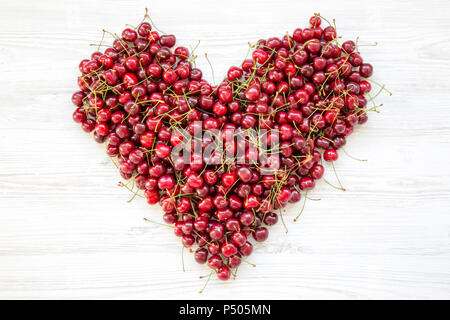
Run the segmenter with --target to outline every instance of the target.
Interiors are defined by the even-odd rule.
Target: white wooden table
[[[140,299],[199,298],[332,298],[345,299],[450,298],[450,169],[449,165],[450,121],[450,3],[446,1],[257,1],[200,2],[172,0],[170,6],[161,1],[0,1],[0,298],[136,298]],[[358,36],[363,43],[379,42],[379,46],[362,48],[363,56],[375,66],[375,79],[386,84],[395,95],[378,98],[385,106],[349,139],[346,150],[357,157],[368,158],[369,162],[358,162],[342,154],[336,167],[348,192],[340,192],[321,182],[310,196],[323,200],[308,202],[301,219],[296,223],[291,222],[302,204],[290,207],[285,218],[290,233],[286,234],[281,224],[272,229],[268,242],[257,248],[250,260],[258,267],[242,266],[237,279],[226,283],[212,280],[202,296],[197,293],[204,283],[198,276],[208,274],[206,266],[198,266],[190,255],[185,253],[186,273],[182,271],[181,244],[168,228],[143,221],[144,216],[161,222],[161,211],[157,205],[151,209],[141,197],[127,204],[130,194],[116,185],[121,177],[103,150],[72,121],[71,93],[76,89],[77,63],[93,51],[89,44],[99,42],[102,28],[119,33],[126,23],[138,24],[147,5],[157,26],[166,32],[175,34],[180,44],[193,45],[200,39],[198,64],[208,79],[212,79],[210,69],[202,54],[207,51],[218,81],[230,65],[238,64],[247,52],[247,42],[291,32],[297,26],[303,27],[314,12],[336,19],[339,33],[350,40]]]

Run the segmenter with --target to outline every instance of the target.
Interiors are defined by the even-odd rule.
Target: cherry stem
[[[343,186],[340,180],[333,162],[331,162],[332,167],[335,174],[337,180],[339,184],[342,191],[346,191],[346,190]]]
[[[202,294],[206,287],[209,282],[210,279],[213,273],[213,271],[211,271],[210,274],[209,274],[207,279],[203,287],[199,292],[199,294]],[[202,278],[201,276],[200,278]]]
[[[365,162],[369,160],[366,159],[360,159],[353,156],[348,153],[347,152],[343,147],[342,149],[346,155],[352,159],[356,160],[357,161]]]
[[[281,219],[281,221],[286,231],[286,234],[288,234],[288,229],[285,223],[283,216],[281,212],[281,210],[279,210],[279,215]]]
[[[145,14],[144,19],[147,18],[150,22],[154,29],[155,29],[161,33],[166,34],[166,33],[157,27],[153,21],[148,13],[148,8],[145,8]]]
[[[147,218],[144,218],[144,221],[149,222],[163,226],[173,229],[174,229],[174,226],[169,225],[153,221]]]
[[[300,213],[296,216],[298,217],[294,218],[294,222],[296,222],[299,218],[303,212],[305,207],[307,196],[307,191],[304,196],[304,199],[302,207]]]
[[[184,257],[184,248],[186,247],[182,246],[182,251],[181,255],[182,261],[182,266],[183,272],[185,272]]]
[[[216,85],[215,78],[214,69],[208,57],[207,53],[205,53],[205,57],[211,69],[213,82],[214,86]]]

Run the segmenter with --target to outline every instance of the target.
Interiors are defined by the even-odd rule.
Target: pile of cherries
[[[300,200],[302,191],[311,190],[324,173],[323,161],[335,161],[338,157],[337,149],[343,146],[356,125],[367,122],[367,101],[364,95],[371,90],[371,84],[365,79],[372,75],[372,65],[364,63],[353,40],[339,44],[334,26],[321,27],[321,18],[316,14],[310,20],[310,27],[295,30],[292,35],[257,41],[250,59],[244,60],[240,67],[231,67],[222,83],[215,87],[202,78],[202,71],[193,66],[193,58],[186,47],[177,46],[175,35],[164,35],[153,30],[150,23],[142,22],[135,30],[127,27],[104,52],[94,52],[89,59],[80,62],[79,90],[73,94],[72,100],[76,108],[72,118],[87,132],[93,132],[94,140],[100,143],[107,142],[107,154],[117,158],[122,177],[127,180],[132,179],[137,187],[142,190],[149,204],[159,203],[164,212],[163,220],[170,225],[185,247],[191,248],[198,263],[205,263],[216,272],[219,279],[227,280],[253,250],[252,240],[259,242],[266,241],[269,233],[267,227],[277,223],[279,216],[273,211]],[[238,135],[251,129],[257,131],[266,130],[266,140],[270,140],[275,132],[279,138],[279,156],[263,164],[257,162],[247,143],[232,142],[224,147],[236,155],[238,150],[243,150],[244,163],[238,161],[213,164],[200,153],[193,153],[188,163],[181,157],[172,157],[172,149],[186,138],[178,132],[180,127],[193,134],[195,130],[219,130],[223,138],[228,135]],[[206,138],[200,141],[194,139],[192,144],[204,149],[213,142]]]

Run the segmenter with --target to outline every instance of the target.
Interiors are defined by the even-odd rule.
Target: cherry
[[[293,127],[289,124],[283,124],[279,127],[280,135],[280,139],[283,140],[290,140],[293,136]]]
[[[127,154],[129,154],[129,160],[135,164],[139,164],[140,163],[144,160],[145,156],[144,152],[142,150],[138,149],[134,149]],[[124,151],[120,148],[124,145],[124,143],[120,145],[119,150],[121,150],[121,154],[123,154]],[[132,147],[134,148],[134,146]]]
[[[82,129],[86,132],[90,132],[94,130],[95,126],[95,122],[93,120],[89,119],[88,119],[82,122]]]
[[[225,187],[229,187],[233,186],[236,182],[237,178],[235,173],[227,173],[222,175],[222,182]]]
[[[207,212],[211,211],[214,207],[214,203],[212,197],[210,196],[206,196],[205,198],[198,202],[198,206],[200,210]],[[203,230],[198,230],[201,231],[205,231]]]
[[[233,242],[239,247],[241,247],[246,243],[247,239],[246,235],[243,232],[239,231],[238,232],[234,232],[230,237]]]
[[[246,167],[240,167],[237,171],[237,175],[241,181],[245,183],[250,182],[252,177],[252,173],[250,169]]]
[[[253,249],[253,245],[249,242],[247,241],[246,243],[239,248],[240,253],[244,256],[248,256],[252,253]]]
[[[220,249],[220,247],[218,243],[214,242],[213,242],[208,245],[208,252],[213,255],[217,255],[219,253]]]
[[[208,256],[208,251],[204,248],[199,248],[201,249],[197,249],[194,255],[194,257],[197,263],[202,264],[206,263]]]
[[[199,233],[197,236],[197,244],[199,247],[203,247],[207,245],[210,240],[209,236],[204,233]]]
[[[278,215],[276,213],[270,212],[266,214],[264,218],[264,223],[269,226],[275,225],[278,221]],[[292,196],[292,193],[291,194]]]
[[[314,164],[310,170],[309,172],[312,178],[316,180],[321,179],[324,173],[324,168],[322,165],[318,164]]]
[[[336,150],[334,149],[327,149],[323,154],[323,156],[324,160],[329,162],[332,161],[336,161],[338,158],[338,154]]]
[[[222,255],[226,258],[228,258],[234,255],[238,252],[236,245],[230,242],[226,243],[224,243],[221,247],[221,251]]]
[[[175,180],[172,176],[168,175],[164,175],[160,177],[158,181],[158,187],[161,189],[172,189],[175,185]]]
[[[146,193],[146,198],[148,203],[150,204],[154,204],[158,203],[158,202],[160,198],[159,193],[155,190],[147,190]]]
[[[210,185],[214,185],[217,181],[217,175],[214,171],[210,170],[206,170],[203,174],[203,176],[205,180],[206,183]]]
[[[254,115],[250,114],[247,114],[243,116],[241,120],[241,124],[242,128],[247,129],[253,128],[256,125],[257,121],[256,117]]]
[[[127,41],[132,42],[133,42],[137,39],[137,35],[136,31],[133,30],[129,28],[125,29],[124,29],[122,33],[122,38]]]
[[[148,35],[152,29],[150,23],[146,22],[142,22],[139,26],[137,31],[140,36],[143,37],[149,36]]]
[[[238,211],[242,208],[243,204],[241,200],[237,195],[234,194],[229,197],[229,207],[234,211]]]
[[[363,96],[372,90],[367,78],[373,74],[373,65],[364,62],[353,41],[345,41],[340,48],[335,41],[337,35],[334,27],[321,28],[321,17],[316,13],[310,20],[307,28],[295,30],[292,35],[258,41],[251,58],[244,61],[240,67],[234,66],[229,69],[226,78],[216,87],[203,80],[201,70],[194,68],[188,48],[176,46],[175,35],[159,35],[148,22],[142,22],[135,30],[127,27],[105,52],[96,52],[79,64],[81,75],[77,80],[79,90],[72,95],[72,102],[76,108],[72,116],[85,132],[93,132],[94,140],[101,143],[107,140],[107,155],[116,156],[121,176],[126,180],[130,179],[142,191],[149,204],[161,203],[164,222],[174,225],[174,232],[186,247],[198,246],[193,256],[198,263],[206,263],[217,272],[218,278],[226,280],[241,262],[241,257],[251,255],[253,246],[247,239],[251,233],[255,241],[265,241],[269,235],[267,227],[278,223],[278,216],[274,211],[301,200],[300,190],[310,190],[325,173],[320,160],[335,161],[338,157],[337,149],[343,146],[356,125],[367,122],[367,99]],[[248,133],[262,131],[261,139],[253,139]],[[271,145],[267,151],[258,149],[260,144]],[[216,149],[217,140],[224,146],[223,150]],[[171,154],[173,149],[178,152],[183,146],[183,154]],[[203,133],[214,129],[210,136]],[[184,152],[189,150],[190,159]]]
[[[240,214],[239,219],[242,225],[247,226],[249,226],[254,223],[255,217],[253,213],[254,212],[249,211],[245,211]]]
[[[316,16],[312,16],[309,21],[311,25],[311,26],[315,27],[319,27],[321,24],[321,18],[319,16],[315,15]]]
[[[223,116],[227,114],[227,108],[224,104],[220,102],[216,102],[213,106],[213,112],[218,116]]]
[[[245,94],[245,98],[249,101],[256,101],[260,95],[260,88],[254,85],[252,86],[248,86],[250,87],[246,89]]]
[[[173,69],[168,69],[164,71],[162,77],[165,83],[170,84],[174,83],[177,79],[178,76],[177,75]]]
[[[217,269],[223,266],[223,262],[221,258],[217,255],[213,255],[208,259],[208,263],[207,263],[209,267],[213,269]]]
[[[259,49],[258,49],[253,52],[252,56],[255,61],[260,64],[263,64],[268,60],[269,56],[267,52],[263,50]]]
[[[242,69],[234,66],[230,68],[227,73],[228,80],[233,81],[242,77],[243,73]]]
[[[174,52],[177,57],[184,61],[185,60],[189,57],[189,50],[187,48],[183,47],[177,47]]]
[[[240,265],[242,260],[241,257],[241,256],[238,252],[237,254],[233,256],[228,258],[228,267],[232,268],[236,267]]]
[[[86,114],[83,110],[82,108],[77,108],[73,114],[73,120],[78,123],[81,123],[85,121],[86,119]]]
[[[231,274],[231,272],[229,268],[225,266],[223,266],[219,268],[217,272],[217,275],[219,279],[224,281],[229,279]]]
[[[342,48],[346,53],[350,54],[355,51],[356,46],[354,42],[350,40],[347,41],[346,41],[342,44]]]
[[[136,76],[132,73],[127,73],[123,76],[122,80],[125,85],[127,88],[131,88],[132,87],[138,83],[138,80]]]
[[[151,167],[149,168],[149,172],[150,176],[157,178],[161,177],[165,172],[166,174],[166,170],[165,166],[161,163],[156,163]]]
[[[213,240],[217,240],[221,239],[224,235],[224,227],[222,224],[218,223],[214,223],[210,228],[209,235]]]
[[[260,203],[258,199],[255,195],[249,195],[245,201],[244,202],[244,206],[246,210],[250,210],[256,208],[258,208],[260,205]]]
[[[195,242],[195,238],[191,235],[183,235],[182,238],[182,242],[184,247],[191,247]]]
[[[223,222],[228,220],[233,216],[233,212],[232,210],[228,208],[223,208],[225,209],[218,209],[215,213],[215,215],[218,221]]]
[[[264,227],[262,227],[254,230],[252,234],[254,239],[258,242],[262,242],[266,240],[268,237],[268,229]]]
[[[323,33],[325,40],[330,41],[334,40],[336,37],[336,32],[334,27],[330,26],[329,26],[324,29],[324,33]]]
[[[163,220],[168,224],[173,224],[178,221],[177,220],[177,219],[176,215],[175,215],[171,213],[165,213],[163,216]]]
[[[143,147],[147,148],[151,148],[152,147],[156,136],[155,133],[151,132],[146,132],[146,133],[140,136],[140,143],[141,143]]]
[[[164,46],[169,47],[169,48],[174,46],[176,42],[176,37],[173,35],[162,35],[159,40],[162,46]]]
[[[277,196],[278,201],[283,202],[287,202],[290,198],[291,194],[291,190],[287,187],[282,187],[278,193]]]

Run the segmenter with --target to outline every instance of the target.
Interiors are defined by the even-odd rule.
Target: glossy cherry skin
[[[334,161],[336,161],[338,158],[338,154],[336,150],[334,149],[329,149],[324,151],[323,156],[324,160],[329,162]]]
[[[254,239],[258,242],[262,242],[265,241],[268,237],[268,233],[269,235],[268,229],[264,227],[262,227],[254,230],[252,234]]]
[[[211,227],[209,232],[209,236],[214,240],[217,240],[221,239],[224,235],[224,227],[222,224],[218,223],[214,223]]]
[[[249,242],[248,241],[238,249],[243,256],[247,256],[251,255],[251,254],[253,250],[253,245]]]
[[[201,248],[195,251],[194,257],[197,263],[202,264],[206,263],[206,262],[208,258],[208,253],[207,249],[203,248]]]
[[[238,231],[233,233],[230,238],[238,247],[242,247],[246,242],[247,241],[247,237],[246,237],[245,233]]]
[[[221,252],[224,257],[228,258],[234,255],[238,252],[238,250],[235,244],[231,242],[227,242],[229,243],[224,243],[221,247]]]
[[[168,175],[163,175],[165,176],[161,176],[158,181],[158,187],[161,189],[172,189],[175,185],[175,180],[172,176]]]
[[[231,272],[229,268],[225,266],[223,266],[218,269],[217,274],[218,279],[225,281],[229,279],[231,275]]]

